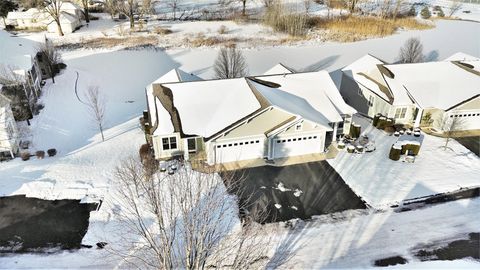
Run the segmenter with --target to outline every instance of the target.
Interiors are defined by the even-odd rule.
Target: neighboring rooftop
[[[371,55],[366,55],[341,70],[342,72],[387,101],[394,105],[410,105],[416,102],[422,107],[426,108],[432,107],[446,110],[476,95],[480,94],[480,63],[479,58],[463,53],[456,53],[448,58],[444,61],[407,64],[387,64]]]
[[[358,83],[369,89],[382,98],[387,101],[391,101],[391,94],[389,91],[381,73],[377,66],[385,64],[385,62],[369,54],[368,54],[355,61],[351,64],[343,68],[342,71],[348,76],[353,79]]]
[[[36,49],[39,45],[39,43],[24,38],[13,36],[9,33],[3,30],[0,30],[0,64],[7,67],[11,67],[15,69],[20,69],[29,70],[32,66],[32,60],[31,56],[36,54]]]
[[[480,61],[480,58],[473,56],[462,52],[458,52],[443,60],[446,61]]]
[[[394,94],[407,91],[411,94],[421,107],[426,108],[432,107],[446,110],[476,95],[480,94],[480,76],[457,65],[453,62],[429,62],[425,63],[386,65],[385,66],[394,74],[394,78],[390,78],[384,76]]]
[[[269,75],[284,74],[288,74],[297,72],[294,69],[290,68],[285,65],[281,63],[278,63],[278,64],[274,66],[265,72],[264,75]]]

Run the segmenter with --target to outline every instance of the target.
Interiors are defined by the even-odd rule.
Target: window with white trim
[[[168,137],[162,138],[162,149],[165,150],[173,150],[177,149],[177,139],[174,135],[174,137]]]
[[[374,97],[373,96],[369,96],[368,105],[370,107],[372,107],[374,102]]]
[[[407,109],[406,107],[404,108],[396,108],[395,114],[395,118],[397,119],[401,119],[405,118]]]

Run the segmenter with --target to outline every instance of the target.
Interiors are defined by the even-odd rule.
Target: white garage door
[[[455,113],[450,116],[458,118],[458,126],[457,130],[471,130],[480,129],[480,111],[469,111],[471,112],[467,112]]]
[[[295,156],[322,152],[324,149],[324,139],[323,135],[317,134],[312,134],[308,135],[303,135],[288,137],[278,137],[274,138],[273,143],[273,154],[274,158],[279,158],[291,156]]]
[[[265,150],[264,143],[264,139],[252,139],[248,140],[244,140],[231,142],[217,143],[215,147],[215,160],[217,164],[220,163],[231,162],[250,159],[263,158]]]

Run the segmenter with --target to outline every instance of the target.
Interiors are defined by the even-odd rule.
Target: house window
[[[187,141],[187,145],[188,151],[196,151],[196,138],[188,138]],[[221,147],[221,145],[217,146],[220,147]]]
[[[396,108],[395,114],[395,118],[398,119],[398,118],[402,119],[405,118],[407,108]]]
[[[298,124],[295,126],[295,130],[298,131],[302,130],[302,124]]]
[[[177,141],[176,137],[165,137],[167,138],[162,138],[162,146],[163,150],[173,150],[177,149]]]
[[[374,97],[373,96],[369,96],[368,105],[370,107],[372,107],[374,102]]]

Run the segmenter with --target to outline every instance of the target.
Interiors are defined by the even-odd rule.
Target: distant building
[[[395,124],[401,124],[415,126],[426,126],[434,128],[439,131],[451,129],[453,120],[458,124],[453,129],[458,131],[471,130],[480,130],[480,62],[478,58],[461,53],[457,53],[444,61],[408,64],[389,64],[371,55],[366,55],[344,68],[340,91],[346,102],[361,113],[373,117],[378,114],[395,119]]]
[[[57,24],[53,19],[46,11],[35,8],[32,8],[26,11],[17,11],[9,12],[7,16],[7,24],[13,25],[19,28],[45,28],[48,32],[55,33],[58,31]],[[63,2],[61,8],[60,24],[64,33],[72,33],[82,25],[81,20],[83,17],[83,10],[77,5],[70,2]]]
[[[283,66],[276,66],[273,71],[281,73],[265,75],[231,79],[204,80],[180,70],[173,70],[146,87],[148,109],[146,130],[157,159],[168,159],[178,155],[188,159],[193,156],[203,158],[209,165],[257,159],[271,160],[313,154],[323,153],[338,134],[349,133],[350,123],[355,110],[345,103],[327,71],[299,73],[293,73]]]

